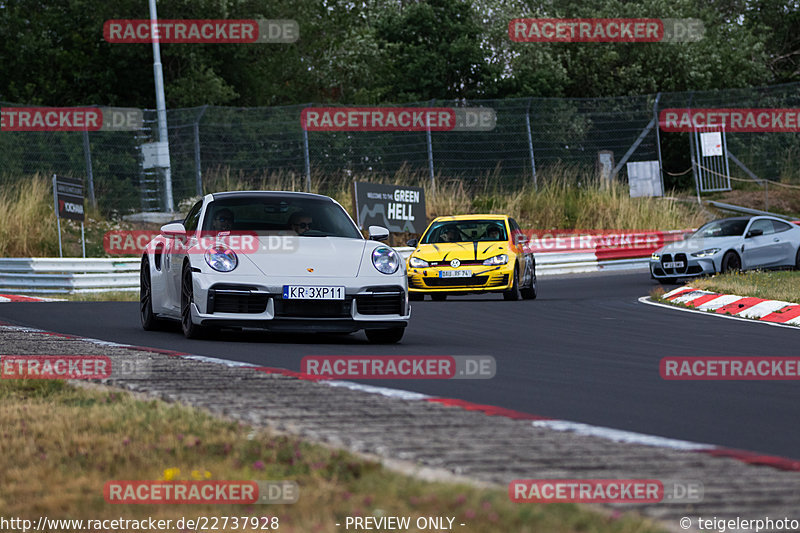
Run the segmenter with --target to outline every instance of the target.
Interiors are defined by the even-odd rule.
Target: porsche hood
[[[240,255],[240,259],[251,262],[266,276],[302,276],[327,277],[357,277],[367,241],[358,239],[335,237],[289,237],[259,236],[259,249],[254,253]]]

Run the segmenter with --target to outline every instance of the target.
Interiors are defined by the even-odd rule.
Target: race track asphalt
[[[176,325],[174,331],[144,332],[139,325],[137,302],[85,302],[7,303],[0,305],[0,321],[122,343],[154,347],[299,371],[301,358],[307,355],[491,355],[497,360],[497,375],[491,380],[372,380],[365,383],[503,407],[548,417],[800,459],[800,388],[795,381],[664,381],[659,374],[659,360],[666,356],[796,356],[800,331],[649,306],[637,301],[655,286],[644,272],[540,279],[540,297],[533,301],[506,302],[498,295],[451,298],[444,302],[414,302],[412,319],[401,344],[388,346],[370,345],[362,332],[347,336],[274,335],[256,332],[227,332],[213,340],[185,340]]]

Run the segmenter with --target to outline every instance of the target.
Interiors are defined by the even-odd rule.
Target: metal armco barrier
[[[105,258],[91,259],[69,258],[0,258],[0,291],[19,294],[96,292],[113,291],[134,291],[139,289],[139,269],[141,258]],[[539,251],[535,253],[537,275],[542,276],[646,268],[651,253],[664,244],[680,240],[687,230],[660,232],[631,232],[632,235],[658,235],[659,239],[652,246],[620,247],[610,247],[598,246],[592,249],[566,249],[554,246],[559,251]],[[405,261],[415,249],[410,247],[395,247],[397,251]]]
[[[141,259],[137,258],[126,259],[32,258],[2,258],[0,262],[0,291],[21,294],[44,293],[67,293],[139,290],[139,267]]]

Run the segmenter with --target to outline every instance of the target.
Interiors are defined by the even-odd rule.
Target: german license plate
[[[664,268],[669,268],[673,269],[678,268],[683,268],[684,266],[684,262],[682,261],[676,261],[674,262],[664,262],[663,265]]]
[[[472,270],[453,270],[451,271],[439,271],[439,278],[451,278],[468,277],[472,277]]]
[[[341,286],[297,286],[283,285],[283,299],[319,300],[344,300],[345,296],[345,287]]]

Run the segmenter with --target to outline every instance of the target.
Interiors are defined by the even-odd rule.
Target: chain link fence
[[[496,127],[491,131],[406,132],[304,132],[299,118],[306,105],[250,108],[204,106],[167,111],[173,194],[176,203],[204,193],[209,179],[224,175],[235,181],[254,182],[272,174],[291,176],[302,183],[309,179],[344,179],[412,173],[430,179],[459,179],[467,183],[488,181],[505,190],[534,185],[554,166],[574,166],[594,175],[600,151],[612,152],[618,179],[626,180],[625,162],[661,160],[667,186],[693,187],[691,173],[672,178],[691,166],[690,134],[659,131],[658,112],[671,108],[800,108],[800,83],[769,87],[608,98],[536,98],[459,101],[439,100],[407,104],[403,107],[488,107],[496,111]],[[156,111],[145,109],[143,129],[135,131],[47,132],[0,131],[0,183],[35,174],[86,177],[91,173],[98,205],[106,212],[156,211],[164,208],[163,171],[144,169],[140,145],[157,140]],[[754,175],[768,180],[800,183],[800,133],[728,133],[728,149]]]

